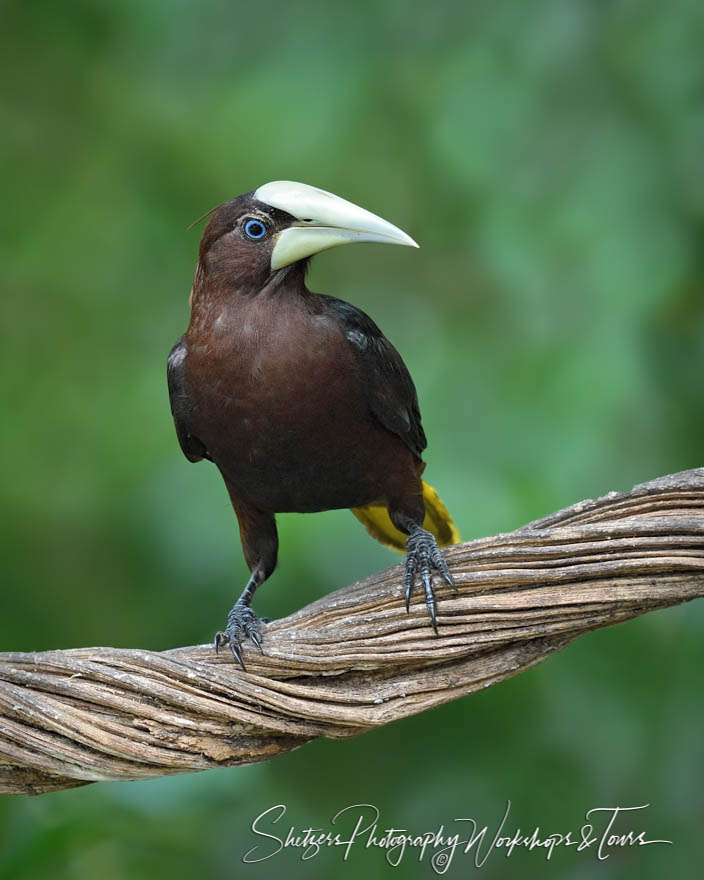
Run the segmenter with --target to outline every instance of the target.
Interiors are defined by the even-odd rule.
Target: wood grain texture
[[[215,655],[209,644],[158,652],[104,648],[0,654],[0,792],[37,794],[96,781],[138,779],[266,760],[320,736],[345,738],[433,707],[500,682],[536,664],[583,633],[704,595],[704,468],[663,477],[622,494],[611,493],[595,501],[584,501],[509,533],[457,545],[445,551],[460,592],[438,589],[439,637],[434,636],[419,594],[406,615],[401,588],[401,565],[329,594],[286,618],[265,626],[264,656],[246,647],[247,673],[243,673],[228,654]]]

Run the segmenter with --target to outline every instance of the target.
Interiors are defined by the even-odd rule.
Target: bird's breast
[[[283,305],[279,308],[254,303],[237,314],[222,309],[210,323],[187,335],[186,384],[194,405],[194,430],[223,474],[231,491],[263,508],[275,510],[317,510],[361,505],[375,499],[378,493],[373,472],[380,457],[379,443],[385,439],[371,416],[362,384],[357,376],[352,351],[340,328],[326,317]]]

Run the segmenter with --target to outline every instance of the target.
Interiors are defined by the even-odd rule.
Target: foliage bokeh
[[[591,3],[586,0],[383,2],[266,4],[148,0],[34,0],[2,3],[2,176],[2,384],[0,576],[3,584],[0,645],[6,651],[102,644],[160,649],[209,640],[245,577],[233,516],[216,470],[183,460],[170,421],[164,374],[165,355],[187,322],[187,300],[199,232],[185,227],[210,206],[274,178],[318,184],[383,215],[421,241],[421,251],[371,246],[338,249],[314,260],[309,284],[368,310],[404,355],[417,384],[429,441],[427,472],[467,538],[509,530],[556,508],[703,462],[704,77],[702,5],[692,0]],[[532,852],[489,858],[484,876],[589,878],[687,876],[700,858],[704,717],[700,679],[704,611],[695,603],[586,637],[542,666],[494,689],[353,741],[315,743],[269,764],[140,783],[113,784],[0,802],[0,878],[34,878],[246,876],[388,875],[381,853],[354,851],[345,865],[336,851],[303,863],[292,851],[247,869],[240,859],[255,841],[248,825],[262,809],[284,802],[291,824],[328,828],[331,815],[350,803],[376,803],[386,824],[428,831],[461,815],[496,824],[511,799],[513,822],[552,831],[578,827],[590,806],[652,804],[639,826],[674,845],[632,849],[599,863],[593,856],[558,850],[549,862]],[[328,590],[398,561],[368,539],[348,512],[281,517],[281,567],[256,599],[259,613],[280,617]],[[432,876],[407,856],[402,876]],[[448,874],[467,873],[470,861],[458,858]]]

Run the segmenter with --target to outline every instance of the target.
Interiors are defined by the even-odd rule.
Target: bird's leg
[[[410,601],[418,573],[424,588],[426,604],[434,631],[438,634],[436,615],[436,608],[437,604],[432,582],[432,569],[438,571],[446,582],[456,590],[456,586],[442,553],[433,535],[414,522],[410,529],[406,544],[406,560],[403,580],[405,593],[406,611],[410,611]]]
[[[434,536],[421,527],[425,517],[425,507],[422,495],[422,487],[418,478],[416,486],[410,482],[405,493],[390,500],[387,504],[389,515],[395,527],[407,535],[406,546],[406,559],[403,580],[407,612],[410,610],[410,603],[417,576],[419,576],[425,592],[425,599],[434,632],[438,634],[436,610],[437,603],[433,586],[432,571],[437,571],[448,584],[457,590],[448,566]]]
[[[242,504],[234,497],[234,493],[229,491],[238,520],[245,558],[250,568],[251,575],[242,593],[229,613],[225,629],[215,635],[214,644],[216,652],[222,647],[229,647],[234,657],[246,672],[242,654],[242,640],[250,639],[259,651],[263,653],[261,625],[263,621],[256,614],[251,607],[253,596],[256,590],[270,575],[276,566],[278,541],[275,519],[273,515]]]
[[[256,589],[264,579],[259,571],[254,571],[251,576],[241,595],[228,614],[226,630],[217,632],[214,639],[216,654],[221,647],[230,647],[233,655],[244,671],[246,670],[241,651],[241,643],[243,638],[249,638],[262,653],[261,632],[261,620],[251,608],[251,602]]]
[[[452,576],[442,553],[433,535],[422,527],[425,511],[420,481],[416,480],[418,485],[410,484],[406,493],[389,501],[387,508],[394,526],[407,535],[406,548],[406,559],[403,580],[407,612],[409,611],[412,594],[418,575],[424,588],[426,603],[434,632],[438,633],[436,610],[437,606],[432,577],[433,570],[439,572],[443,579],[456,590]]]

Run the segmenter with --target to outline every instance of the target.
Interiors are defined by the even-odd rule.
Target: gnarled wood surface
[[[349,737],[495,684],[536,664],[585,632],[704,595],[704,468],[656,479],[625,494],[612,493],[596,501],[585,501],[512,532],[458,545],[446,551],[460,593],[439,589],[439,638],[433,635],[420,594],[405,614],[400,565],[330,594],[286,618],[265,626],[264,655],[246,647],[247,674],[242,672],[227,652],[217,657],[209,645],[158,652],[104,648],[0,654],[0,792],[35,794],[101,780],[137,779],[265,760],[320,736]]]

